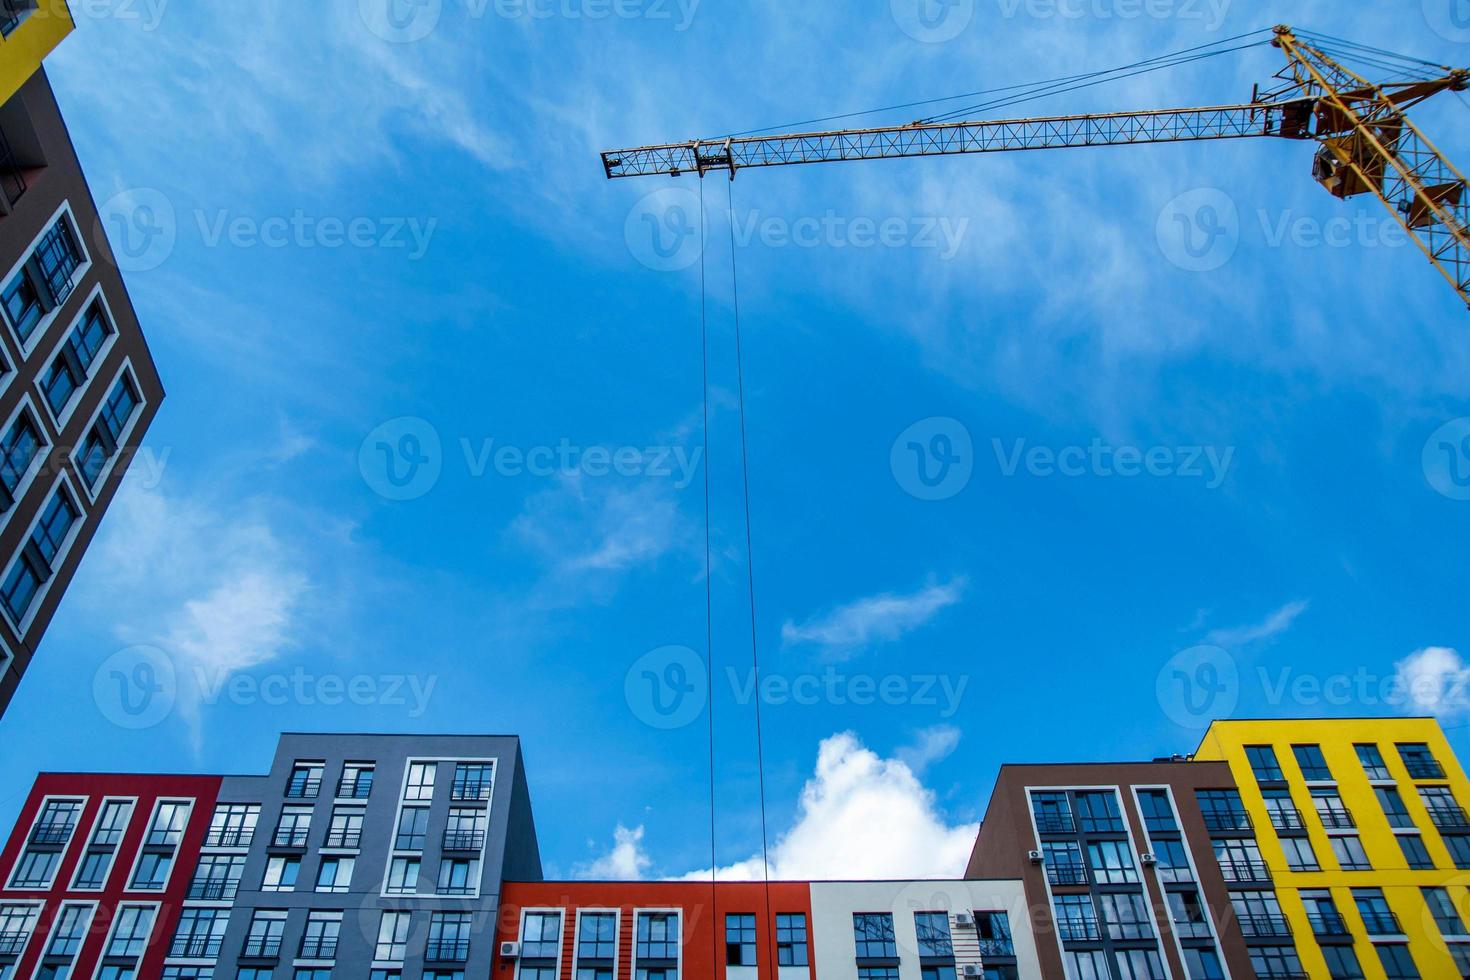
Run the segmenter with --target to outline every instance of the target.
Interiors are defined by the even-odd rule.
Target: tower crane
[[[1284,54],[1286,63],[1267,92],[1258,86],[1249,104],[977,121],[936,117],[898,126],[726,137],[604,151],[602,159],[607,178],[727,172],[731,180],[742,169],[815,163],[1058,148],[1270,137],[1317,143],[1312,176],[1338,199],[1374,194],[1470,306],[1470,192],[1465,177],[1408,117],[1408,110],[1443,92],[1463,92],[1470,84],[1470,70],[1454,69],[1349,42],[1345,49],[1284,25],[1275,28],[1270,43]],[[1428,66],[1402,81],[1371,82],[1342,63],[1360,59],[1376,67],[1402,69],[1388,57]]]

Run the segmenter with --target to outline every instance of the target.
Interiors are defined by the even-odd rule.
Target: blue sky
[[[77,7],[82,24],[48,65],[169,391],[168,403],[9,713],[0,759],[10,817],[38,768],[260,772],[281,730],[482,731],[522,734],[549,873],[675,875],[709,867],[708,718],[702,689],[706,607],[698,249],[673,235],[698,216],[693,180],[604,181],[598,150],[738,130],[1116,66],[1287,21],[1458,65],[1470,62],[1470,20],[1441,0],[1373,4],[1177,2],[974,0],[923,26],[905,0],[876,4],[441,2],[394,26],[372,0],[252,7],[111,0]],[[1463,553],[1470,513],[1448,466],[1468,465],[1470,340],[1464,307],[1372,201],[1336,202],[1311,181],[1309,146],[1260,140],[744,172],[732,186],[745,382],[767,804],[778,874],[956,874],[1000,762],[1151,757],[1193,748],[1206,715],[1441,713],[1451,726],[1468,719]],[[706,181],[717,864],[743,863],[760,849],[727,194],[724,178]],[[1262,47],[1021,108],[1032,114],[1240,102],[1280,64]],[[1448,153],[1466,156],[1465,105],[1449,96],[1419,116]],[[124,709],[118,679],[173,678],[138,716]],[[1210,218],[1225,232],[1192,252],[1179,235]]]

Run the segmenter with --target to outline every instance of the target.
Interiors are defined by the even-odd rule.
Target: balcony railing
[[[202,901],[224,901],[231,900],[236,897],[239,887],[239,879],[225,879],[209,878],[194,881],[191,885],[187,894],[188,899]]]
[[[992,958],[996,957],[1007,958],[1015,956],[1014,942],[1010,939],[981,939],[978,944],[980,955],[984,958]]]
[[[336,829],[329,831],[323,845],[331,848],[360,848],[362,832],[360,829]]]
[[[335,959],[337,954],[338,938],[323,938],[316,939],[303,939],[299,955],[300,959],[317,960],[326,960]]]
[[[1253,831],[1253,823],[1248,813],[1244,811],[1212,810],[1203,811],[1203,821],[1207,830],[1216,833],[1243,833]]]
[[[1210,938],[1211,934],[1209,922],[1194,920],[1172,921],[1172,927],[1177,936],[1184,939],[1195,939]]]
[[[1470,819],[1462,807],[1451,805],[1438,805],[1427,808],[1430,818],[1435,827],[1441,830],[1470,830]]]
[[[321,777],[302,779],[293,779],[288,785],[285,795],[287,799],[311,799],[319,796],[322,783]]]
[[[483,846],[485,839],[485,832],[478,830],[466,831],[446,830],[443,837],[443,850],[448,851],[462,852],[479,851]]]
[[[245,958],[263,959],[279,957],[282,940],[279,936],[272,937],[248,937],[242,949],[241,956]]]
[[[1243,935],[1248,938],[1289,938],[1291,934],[1290,926],[1286,918],[1281,915],[1266,914],[1239,916],[1238,921]]]
[[[451,799],[457,802],[478,801],[489,800],[492,786],[491,780],[484,780],[457,780],[452,784],[451,793]]]
[[[1424,760],[1405,761],[1405,768],[1412,779],[1442,779],[1446,775],[1443,766],[1433,759],[1422,759]]]
[[[1098,921],[1080,918],[1062,918],[1057,921],[1059,935],[1063,941],[1099,941],[1101,937],[1101,931]]]
[[[341,799],[367,799],[370,795],[373,783],[373,779],[369,774],[356,777],[345,777],[339,780],[336,789],[336,798]]]
[[[1308,919],[1314,935],[1319,938],[1351,936],[1350,931],[1344,918],[1336,911],[1308,912]]]
[[[1363,920],[1365,929],[1370,936],[1394,936],[1403,934],[1402,927],[1396,915],[1391,912],[1380,912],[1376,913],[1363,913]]]
[[[1355,829],[1357,825],[1351,813],[1345,810],[1337,810],[1319,810],[1318,814],[1325,829],[1333,830],[1338,829],[1344,830]]]
[[[24,947],[30,934],[22,931],[8,931],[0,934],[0,955],[9,956],[19,956]]]
[[[1274,829],[1278,831],[1302,831],[1305,827],[1301,812],[1293,807],[1286,809],[1277,809],[1270,811],[1270,820]]]
[[[1089,880],[1086,868],[1081,865],[1048,865],[1047,870],[1048,879],[1052,885],[1086,885]]]
[[[470,944],[469,940],[431,940],[426,944],[425,960],[435,962],[460,962],[468,959]]]
[[[169,955],[173,957],[190,958],[215,958],[220,954],[222,945],[222,937],[208,936],[175,937],[170,947]]]
[[[54,845],[65,844],[70,838],[75,826],[74,824],[39,824],[33,829],[30,839],[30,843],[44,845]]]
[[[1038,831],[1043,834],[1076,834],[1076,823],[1074,817],[1069,813],[1037,813],[1035,819]]]
[[[1267,882],[1271,880],[1270,870],[1264,862],[1250,861],[1225,861],[1220,863],[1221,871],[1226,883],[1246,883]]]
[[[249,847],[253,841],[254,829],[225,828],[227,829],[212,829],[208,831],[205,841],[205,847]]]
[[[308,839],[309,829],[283,828],[277,828],[272,840],[273,846],[280,847],[298,848],[305,847]]]

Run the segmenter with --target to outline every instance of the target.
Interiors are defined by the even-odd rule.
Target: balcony
[[[1328,941],[1351,939],[1351,933],[1344,918],[1337,911],[1308,912],[1308,919],[1314,935],[1319,942]]]
[[[466,940],[431,940],[426,944],[425,960],[431,962],[462,962],[468,960],[470,941]]]
[[[1405,768],[1412,779],[1443,779],[1446,775],[1443,766],[1433,759],[1419,759],[1414,761],[1405,760]]]
[[[1430,818],[1435,827],[1442,831],[1470,831],[1470,819],[1462,807],[1450,805],[1438,805],[1427,808]]]
[[[242,958],[251,959],[274,959],[279,957],[282,940],[280,936],[259,936],[247,938],[240,954]]]
[[[340,848],[355,849],[360,847],[362,833],[361,829],[332,829],[327,835],[323,846],[330,848]]]
[[[359,800],[369,798],[373,783],[372,774],[364,774],[356,777],[344,777],[338,781],[336,791],[336,798]]]
[[[1365,929],[1370,936],[1396,936],[1403,935],[1402,927],[1396,915],[1390,911],[1375,912],[1363,912],[1362,916]]]
[[[22,931],[8,931],[0,934],[0,956],[19,956],[26,944],[29,933]]]
[[[1290,927],[1285,917],[1281,915],[1267,914],[1265,915],[1248,915],[1238,917],[1238,922],[1243,935],[1249,939],[1290,939],[1292,934]]]
[[[313,778],[299,779],[293,778],[286,790],[285,795],[286,799],[314,799],[319,796],[322,783],[320,776]]]
[[[254,829],[211,829],[207,834],[205,840],[205,847],[245,848],[250,846],[253,841]]]
[[[487,801],[490,797],[492,784],[489,779],[483,780],[455,780],[451,789],[451,800],[457,802],[464,802]]]
[[[1069,886],[1086,885],[1090,881],[1085,867],[1081,865],[1048,865],[1047,870],[1048,881],[1054,885]]]
[[[1253,829],[1253,823],[1248,813],[1244,811],[1212,810],[1203,812],[1202,817],[1207,831],[1214,833],[1250,833]]]
[[[1298,832],[1306,830],[1301,812],[1293,807],[1285,809],[1274,809],[1270,811],[1270,821],[1273,828],[1279,832]]]
[[[485,839],[485,832],[480,830],[464,831],[446,830],[443,837],[442,847],[445,852],[478,852],[482,849]]]
[[[1102,937],[1099,923],[1095,920],[1080,918],[1063,918],[1057,920],[1058,931],[1062,941],[1070,941],[1087,942],[1100,941]]]
[[[1357,825],[1351,813],[1345,810],[1323,810],[1318,813],[1325,830],[1349,830],[1356,829]]]
[[[1266,883],[1272,880],[1270,871],[1264,862],[1250,861],[1226,861],[1220,863],[1221,872],[1227,884],[1243,884]]]
[[[272,840],[272,846],[284,848],[304,848],[307,843],[309,829],[287,828],[277,828]]]
[[[978,946],[981,958],[1014,958],[1016,954],[1013,941],[1009,939],[980,939]]]
[[[1036,813],[1035,819],[1038,832],[1044,834],[1076,834],[1076,822],[1071,813]]]
[[[238,879],[218,879],[211,878],[192,882],[186,897],[190,900],[205,901],[226,901],[233,900],[238,893],[239,883]]]
[[[319,938],[304,938],[299,953],[299,958],[309,960],[332,960],[337,956],[338,941],[337,937],[321,937]]]
[[[63,845],[70,839],[75,825],[69,824],[55,823],[51,824],[39,824],[33,829],[30,839],[30,843],[40,845]]]
[[[169,955],[173,957],[186,958],[217,958],[221,952],[222,937],[205,936],[176,937],[170,947]]]

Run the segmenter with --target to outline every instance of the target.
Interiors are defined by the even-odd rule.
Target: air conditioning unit
[[[505,941],[500,944],[500,955],[502,959],[514,960],[519,957],[521,949],[521,943],[514,941]]]
[[[975,919],[973,913],[966,911],[960,911],[955,914],[955,926],[962,928],[975,928]]]
[[[1039,850],[1029,850],[1027,856],[1030,863],[1038,865],[1043,863],[1044,857],[1043,852]]]
[[[1141,862],[1146,866],[1156,865],[1158,862],[1156,855],[1152,853],[1145,852],[1140,855]]]
[[[983,977],[983,970],[982,966],[974,964],[965,964],[962,969],[962,975],[967,978],[978,978]]]

